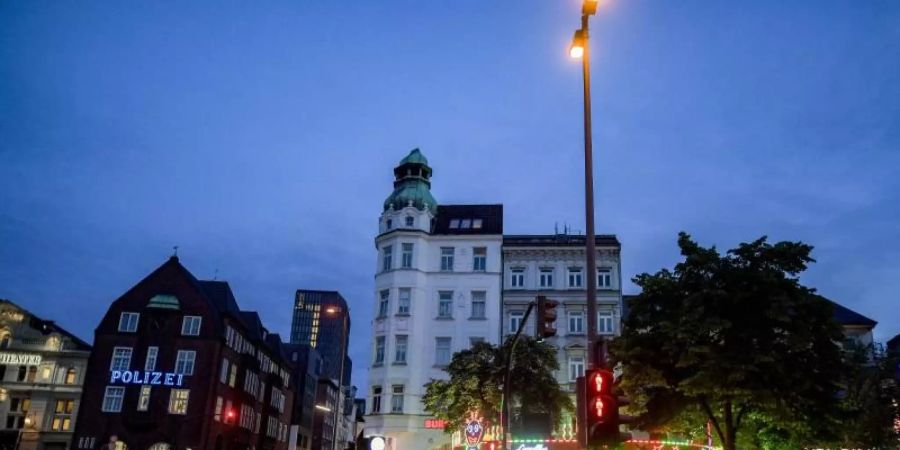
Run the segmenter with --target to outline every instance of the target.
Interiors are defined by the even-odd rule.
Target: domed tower
[[[416,148],[400,161],[394,170],[395,179],[393,192],[385,199],[379,228],[380,234],[396,229],[418,229],[426,232],[430,231],[431,223],[437,212],[437,203],[430,191],[432,171],[425,156]]]

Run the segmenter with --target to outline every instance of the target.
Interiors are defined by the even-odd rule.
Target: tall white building
[[[586,239],[584,235],[555,234],[551,235],[508,235],[504,237],[503,248],[504,283],[503,298],[503,337],[514,334],[521,322],[528,304],[539,294],[558,301],[556,325],[557,335],[546,340],[557,348],[557,358],[560,369],[557,373],[557,381],[571,393],[574,403],[575,379],[584,373],[587,357],[586,276]],[[614,235],[597,235],[596,239],[597,293],[598,332],[600,336],[611,337],[620,334],[620,325],[623,312],[620,251],[621,245]],[[557,437],[572,438],[574,431],[571,418],[564,416],[557,427]],[[534,311],[522,333],[534,336]]]
[[[421,402],[425,384],[432,379],[443,379],[447,376],[443,369],[450,361],[452,354],[482,340],[496,344],[500,336],[501,313],[503,218],[502,205],[438,205],[430,191],[432,170],[419,150],[415,149],[394,168],[394,190],[385,201],[378,224],[375,286],[376,316],[373,321],[373,356],[370,364],[365,425],[367,435],[379,434],[386,436],[390,450],[423,450],[440,448],[449,444],[449,436],[433,425]]]

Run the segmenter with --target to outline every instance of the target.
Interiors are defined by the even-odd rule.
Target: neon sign
[[[126,371],[112,370],[110,377],[110,384],[114,384],[118,382],[122,384],[161,385],[170,386],[183,386],[183,374],[156,372]]]
[[[40,365],[42,358],[40,354],[12,353],[4,352],[0,352],[0,365]]]
[[[439,429],[443,430],[446,425],[446,420],[436,419],[425,419],[424,423],[425,429]]]

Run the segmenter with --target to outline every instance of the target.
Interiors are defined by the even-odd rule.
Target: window
[[[392,227],[392,219],[387,219],[386,222],[386,229],[390,230]]]
[[[383,261],[382,270],[385,271],[391,270],[392,266],[392,246],[388,245],[383,247]]]
[[[510,286],[513,288],[524,288],[524,268],[512,268],[511,271]]]
[[[544,288],[548,288],[553,287],[553,268],[541,268],[539,276],[539,283],[540,287]]]
[[[407,355],[408,335],[397,335],[395,345],[395,356],[394,363],[401,364],[405,364],[407,360]]]
[[[139,313],[131,312],[121,312],[120,319],[118,327],[118,331],[123,332],[136,332],[139,319]]]
[[[471,318],[476,319],[484,319],[486,316],[486,291],[471,291],[472,301],[472,307]]]
[[[187,376],[193,375],[196,351],[192,350],[178,350],[175,367],[175,373],[178,374],[189,375]]]
[[[374,365],[382,365],[384,361],[385,343],[385,337],[383,336],[376,337],[375,352],[375,358]]]
[[[27,373],[28,367],[26,366],[19,366],[18,371],[17,377],[17,381],[21,381],[19,382],[25,381]]]
[[[614,334],[613,312],[598,312],[598,333],[603,334]]]
[[[187,336],[199,336],[202,317],[198,316],[184,316],[183,321],[182,327],[181,334]]]
[[[128,347],[114,347],[110,370],[113,371],[120,371],[129,370],[132,353],[132,348]]]
[[[475,229],[481,229],[482,227],[483,220],[481,219],[473,219],[472,224],[472,228]]]
[[[403,413],[403,407],[404,385],[392,385],[391,410],[392,413]]]
[[[154,346],[149,346],[146,357],[144,371],[150,372],[155,371],[157,362],[158,351],[158,347]]]
[[[221,421],[222,414],[223,408],[223,400],[221,396],[217,396],[216,403],[214,413],[214,420],[217,421]]]
[[[381,412],[381,404],[382,386],[372,386],[372,402],[371,413],[376,414]]]
[[[10,403],[9,412],[7,416],[6,429],[19,429],[23,428],[25,419],[30,409],[30,404],[31,402],[30,398],[14,397],[10,397]]]
[[[486,271],[487,247],[475,247],[473,250],[473,271]]]
[[[26,382],[30,383],[34,383],[36,379],[37,373],[37,367],[35,366],[29,366],[27,370],[27,375]]]
[[[235,387],[236,381],[236,376],[238,371],[238,367],[236,363],[231,363],[231,369],[229,374],[228,385],[231,387]]]
[[[469,338],[470,344],[470,346],[473,346],[479,343],[485,342],[485,338],[483,337],[471,337]]]
[[[568,332],[572,334],[580,334],[584,333],[583,320],[583,313],[579,311],[569,312],[568,316],[569,324],[568,328]]]
[[[459,228],[459,219],[451,219],[449,223],[449,228],[451,229],[455,229]]]
[[[453,291],[439,291],[439,301],[438,318],[452,318],[452,301]]]
[[[56,400],[54,414],[51,423],[51,429],[54,431],[72,431],[72,417],[74,409],[75,400]]]
[[[414,248],[412,243],[403,243],[401,247],[402,251],[401,258],[401,262],[402,268],[412,268],[413,254],[413,248]]]
[[[522,322],[524,316],[524,312],[511,312],[509,315],[509,333],[516,333]]]
[[[471,219],[464,219],[460,220],[460,229],[469,229],[471,226]]]
[[[397,315],[409,315],[410,311],[411,297],[411,288],[399,288],[398,304],[398,308]]]
[[[377,318],[383,318],[387,316],[389,308],[389,290],[381,290],[380,293],[379,307],[378,314]]]
[[[139,397],[137,407],[137,411],[146,411],[148,410],[152,386],[148,385],[142,385],[139,393]]]
[[[228,375],[230,364],[229,360],[227,358],[223,358],[221,362],[220,371],[220,382],[227,385],[228,379]]]
[[[569,377],[569,381],[572,382],[576,381],[578,377],[584,374],[584,357],[570,357],[568,361]]]
[[[582,269],[579,267],[570,267],[568,270],[568,287],[573,288],[578,288],[582,287]]]
[[[405,217],[405,226],[408,227],[414,227],[415,221],[414,217],[410,216],[406,216],[408,217]]]
[[[612,273],[611,269],[607,268],[599,268],[597,271],[597,288],[611,288],[611,281]]]
[[[187,413],[188,404],[190,391],[186,389],[172,389],[170,392],[170,397],[168,411],[171,414],[176,414],[183,415]]]
[[[451,337],[436,337],[435,351],[436,359],[435,364],[438,366],[445,366],[449,365],[451,358]]]
[[[72,367],[71,367],[69,368],[68,368],[65,375],[64,384],[75,384],[77,380],[76,373],[76,369]]]
[[[454,261],[454,247],[441,247],[441,271],[453,271]]]
[[[119,412],[121,411],[125,388],[123,387],[106,386],[105,392],[101,410],[104,412]]]

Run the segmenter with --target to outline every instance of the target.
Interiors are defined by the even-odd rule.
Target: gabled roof
[[[877,325],[877,322],[837,303],[820,295],[816,295],[816,297],[830,303],[833,307],[835,320],[840,324],[844,326],[861,326],[873,328]]]
[[[432,234],[439,235],[498,235],[503,233],[503,204],[488,204],[484,205],[438,205],[437,213]],[[460,223],[465,220],[473,221],[478,218],[481,222],[480,228],[474,228],[472,222],[464,229]]]
[[[9,300],[4,299],[0,299],[0,304],[6,304],[25,313],[29,318],[29,325],[33,328],[45,334],[57,333],[67,337],[74,343],[78,350],[89,351],[93,348],[87,343],[72,333],[59,326],[53,321],[43,319],[35,315],[26,309]]]

